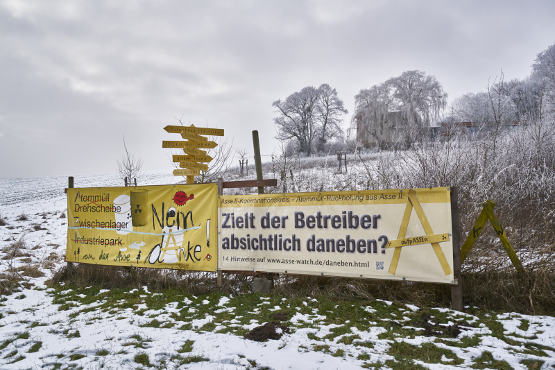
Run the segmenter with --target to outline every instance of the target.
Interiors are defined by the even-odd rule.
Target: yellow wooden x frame
[[[389,270],[389,273],[395,275],[399,260],[402,248],[406,246],[424,244],[431,244],[438,259],[445,275],[450,275],[452,271],[442,250],[438,242],[449,241],[449,234],[434,234],[430,225],[416,196],[416,192],[412,189],[408,192],[408,199],[397,240],[390,241],[386,247],[395,249]],[[412,211],[413,207],[414,208],[427,236],[409,238],[405,238]]]
[[[488,200],[482,204],[483,208],[472,230],[469,234],[461,250],[461,264],[465,260],[470,250],[483,230],[487,221],[490,221],[510,259],[513,264],[518,271],[522,272],[524,269],[522,264],[515,252],[493,209],[495,207],[496,203],[490,200]]]

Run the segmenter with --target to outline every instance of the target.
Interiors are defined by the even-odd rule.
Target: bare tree
[[[341,120],[341,116],[347,113],[342,101],[338,98],[336,90],[331,88],[328,84],[323,84],[318,89],[311,86],[306,87],[301,90],[290,95],[284,101],[278,100],[273,103],[273,106],[277,108],[278,117],[273,118],[278,130],[277,139],[284,140],[296,139],[299,144],[299,151],[309,155],[316,149],[321,149],[328,139],[341,136],[342,130],[340,126]]]
[[[236,153],[239,157],[240,172],[240,176],[243,177],[245,168],[247,169],[247,176],[248,174],[248,167],[247,150],[243,148],[244,149],[238,149],[237,148]]]
[[[285,99],[285,101],[277,100],[272,105],[278,109],[280,116],[273,120],[278,127],[278,139],[282,140],[297,139],[300,146],[300,151],[307,154],[311,154],[312,150],[312,143],[317,132],[314,118],[315,114],[315,107],[317,103],[319,93],[317,89],[311,86],[307,86],[300,91],[292,94]]]
[[[316,109],[316,119],[318,123],[318,140],[317,147],[318,151],[323,151],[324,145],[330,139],[342,136],[343,132],[342,127],[341,129],[342,116],[348,113],[347,109],[344,108],[344,104],[342,100],[338,98],[336,89],[332,89],[328,84],[323,84],[318,88],[319,94]]]
[[[125,185],[132,184],[133,180],[140,178],[141,172],[140,172],[143,164],[142,159],[136,158],[128,152],[126,145],[125,139],[123,137],[123,142],[125,151],[125,155],[123,156],[121,161],[117,161],[118,171],[120,178],[125,181]]]
[[[216,137],[218,138],[212,140],[219,144],[214,148],[208,150],[207,155],[211,156],[214,159],[208,163],[208,170],[200,172],[200,175],[195,176],[195,183],[207,183],[214,182],[219,178],[223,178],[225,174],[231,165],[233,146],[233,139],[230,143],[227,138]]]

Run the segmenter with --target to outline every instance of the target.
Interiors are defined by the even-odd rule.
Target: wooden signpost
[[[214,148],[218,145],[215,141],[210,141],[202,135],[224,136],[224,129],[195,127],[194,125],[188,126],[176,126],[168,125],[163,129],[169,133],[179,133],[185,141],[162,141],[162,148],[182,148],[186,155],[173,155],[172,162],[178,162],[181,168],[173,171],[174,176],[187,176],[187,184],[194,184],[194,176],[199,175],[201,170],[208,171],[208,165],[200,162],[209,162],[214,159],[207,155],[207,151],[198,149],[199,148]]]

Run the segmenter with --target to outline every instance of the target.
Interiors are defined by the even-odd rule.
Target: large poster
[[[384,279],[453,283],[453,255],[450,192],[447,187],[426,189],[282,194],[223,196],[219,197],[219,268],[223,270],[243,270],[305,274],[362,277]]]
[[[202,271],[217,271],[217,228],[215,224],[217,217],[217,184],[193,184],[135,187],[81,188],[67,189],[68,228],[66,261],[107,265],[171,268]]]

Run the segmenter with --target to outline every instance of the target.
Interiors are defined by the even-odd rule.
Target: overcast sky
[[[185,124],[222,128],[236,148],[245,149],[252,155],[251,130],[259,130],[262,155],[277,153],[272,102],[310,85],[317,87],[325,82],[334,87],[350,112],[345,118],[346,128],[353,112],[354,97],[360,90],[382,82],[407,70],[420,70],[437,77],[451,100],[469,92],[484,91],[488,82],[503,71],[506,79],[526,77],[537,54],[555,43],[555,1],[358,1],[354,0],[332,1],[92,1],[0,0],[0,177],[24,177],[114,172],[124,151],[122,141],[124,135],[129,151],[144,161],[143,169],[173,169],[168,156],[172,150],[160,147],[163,140],[178,139],[178,135],[166,133],[162,127],[178,123],[180,117]]]

